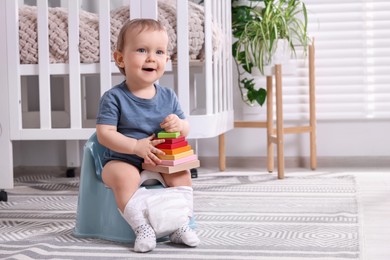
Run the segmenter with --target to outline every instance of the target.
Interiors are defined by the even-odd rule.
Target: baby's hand
[[[155,147],[155,146],[164,142],[166,141],[163,139],[154,140],[152,139],[156,136],[153,134],[152,135],[148,137],[143,139],[137,140],[137,142],[134,149],[134,153],[140,157],[143,158],[145,163],[154,165],[161,163],[161,160],[157,157],[158,153],[160,155],[164,155],[165,153],[159,149]]]
[[[182,120],[175,114],[171,114],[167,116],[159,126],[167,132],[181,132],[182,130]]]

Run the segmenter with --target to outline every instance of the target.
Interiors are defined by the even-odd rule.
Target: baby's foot
[[[134,232],[135,232],[136,238],[134,245],[134,251],[137,252],[147,252],[153,250],[156,246],[156,236],[154,231],[152,227],[148,224],[144,224],[139,226],[138,226]]]
[[[184,244],[191,247],[195,247],[199,245],[200,241],[194,230],[192,229],[186,224],[187,225],[184,225],[180,228],[178,229],[170,235],[170,241],[174,243],[183,244]]]

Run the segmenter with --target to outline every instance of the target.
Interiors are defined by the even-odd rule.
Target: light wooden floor
[[[329,176],[346,175],[355,175],[358,187],[358,195],[361,223],[362,245],[361,260],[390,260],[390,168],[344,168],[325,168],[312,171],[305,168],[286,168],[285,172],[285,176],[324,175]],[[208,175],[239,174],[245,175],[252,174],[266,173],[265,169],[253,168],[237,168],[231,167],[220,173],[217,169],[207,168],[199,168],[199,175],[207,174]]]

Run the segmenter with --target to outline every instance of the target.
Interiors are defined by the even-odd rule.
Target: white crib
[[[94,1],[97,6],[100,60],[93,63],[81,63],[80,58],[80,22],[79,18],[82,11],[83,1],[73,0],[58,0],[59,5],[68,11],[68,63],[50,63],[49,48],[49,11],[48,0],[36,0],[37,20],[38,64],[21,64],[19,45],[19,13],[22,1],[0,0],[0,77],[1,82],[0,103],[0,189],[13,188],[13,141],[22,140],[66,140],[67,152],[67,167],[76,167],[80,165],[79,140],[87,140],[95,130],[94,125],[95,118],[88,113],[89,102],[95,108],[98,101],[90,102],[88,95],[87,82],[95,80],[98,86],[96,98],[122,79],[111,57],[110,12],[113,8],[112,3],[120,1],[130,6],[129,13],[131,18],[144,17],[158,19],[158,0],[140,0]],[[204,10],[204,45],[202,58],[194,60],[189,56],[190,49],[188,20],[191,15],[189,8],[193,3],[186,0],[165,0],[164,4],[168,2],[176,4],[176,17],[177,59],[171,62],[161,83],[172,82],[184,111],[188,116],[191,126],[190,139],[209,138],[218,136],[233,128],[232,74],[230,1],[222,0],[206,0],[200,10]],[[31,109],[29,98],[33,92],[38,92],[38,109]],[[38,89],[32,90],[29,86],[34,80]],[[63,103],[61,109],[55,108],[58,103]],[[26,39],[31,42],[36,39]],[[58,85],[64,86],[58,90]]]

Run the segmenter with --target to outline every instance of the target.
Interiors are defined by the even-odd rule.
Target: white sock
[[[186,225],[184,225],[180,228],[170,235],[170,238],[171,242],[180,244],[184,244],[191,247],[195,247],[199,245],[200,241],[194,230],[189,227],[187,223]]]
[[[127,203],[125,207],[124,212],[122,215],[132,228],[136,236],[136,239],[134,245],[134,252],[147,252],[153,250],[156,246],[156,237],[155,233],[153,229],[150,225],[148,219],[145,217],[144,212],[146,208],[146,198],[150,195],[147,189],[143,188],[139,188]]]
[[[137,252],[147,252],[153,250],[156,246],[156,236],[154,231],[152,227],[148,224],[143,224],[139,226],[134,230],[136,237],[136,239],[134,245],[134,251]]]

